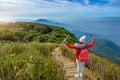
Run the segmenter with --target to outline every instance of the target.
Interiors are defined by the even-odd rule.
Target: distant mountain
[[[65,28],[74,34],[76,34],[74,35],[78,38],[84,35],[88,35],[89,38],[89,33],[84,32],[80,31],[78,31],[76,27],[78,27],[73,25],[57,22],[56,21],[52,21],[45,19],[39,19],[33,22],[39,23],[51,25],[60,27],[64,27]],[[96,39],[105,39],[103,36],[95,33],[91,33],[93,34],[93,37],[94,35]],[[80,26],[80,28],[81,28],[81,27]]]
[[[96,41],[95,46],[92,48],[90,49],[99,55],[107,58],[116,63],[120,65],[120,47],[115,44],[111,41],[106,39],[102,36],[98,34],[94,33],[91,34],[95,37]],[[56,26],[60,26],[66,28],[67,29],[74,34],[75,34],[76,38],[78,38],[78,40],[81,36],[86,35],[87,36],[87,40],[86,43],[89,43],[91,41],[91,37],[89,33],[84,32],[75,30],[75,26],[70,26],[72,25],[57,22],[53,21],[50,21],[46,19],[39,19],[35,21],[35,22],[39,23],[52,25]]]
[[[73,31],[74,27],[68,24],[60,23],[61,22],[52,21],[45,19],[39,19],[35,21],[34,22],[38,23],[47,24],[60,27],[63,27],[71,31],[72,29]]]
[[[93,36],[97,39],[104,39],[106,38],[101,35],[94,33],[88,33],[80,31],[71,31],[74,35],[75,33],[76,38],[78,39],[82,36],[84,35],[87,36],[87,40],[88,38],[87,42],[90,40],[88,39],[92,39],[91,38],[90,34],[92,34],[92,36]]]
[[[16,22],[33,22],[35,20],[31,19],[14,19],[11,21]]]
[[[116,44],[109,40],[104,38],[104,37],[101,36],[97,34],[93,34],[91,35],[95,36],[96,41],[94,47],[90,49],[99,55],[107,58],[116,63],[120,65],[120,47],[116,45]],[[87,36],[86,43],[90,43],[92,39],[90,35],[90,33],[87,33],[79,31],[72,31],[73,35],[74,33],[78,40],[80,37],[81,36],[86,35]]]
[[[120,46],[120,41],[116,41],[115,44],[119,46]]]
[[[120,52],[120,47],[116,45],[116,44],[109,40],[107,40],[106,43],[109,47],[110,45],[110,49],[111,48],[119,52]]]
[[[116,63],[120,65],[120,57],[119,59],[120,55],[120,47],[113,43],[112,41],[104,39],[97,39],[95,44],[93,48],[90,49],[92,50],[98,54],[99,55],[107,58]]]

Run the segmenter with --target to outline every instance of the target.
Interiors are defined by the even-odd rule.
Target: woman
[[[82,52],[87,51],[87,48],[89,48],[93,46],[95,41],[95,39],[93,38],[90,44],[85,44],[85,42],[86,36],[82,36],[79,40],[78,42],[73,45],[69,44],[66,40],[65,38],[64,43],[67,47],[68,47],[72,49],[75,49],[76,51],[75,55],[74,55],[76,59],[77,69],[77,75],[76,73],[75,78],[77,78],[81,77],[82,78],[83,77],[84,69],[84,62],[86,62],[86,60],[82,60],[81,58],[83,58],[81,56]]]

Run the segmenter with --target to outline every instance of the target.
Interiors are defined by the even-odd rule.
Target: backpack
[[[84,48],[85,49],[81,49],[79,57],[79,59],[81,62],[85,62],[88,61],[88,50]]]

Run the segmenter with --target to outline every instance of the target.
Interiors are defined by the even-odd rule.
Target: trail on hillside
[[[97,80],[99,79],[95,78],[95,74],[93,73],[91,72],[93,71],[88,70],[90,69],[85,68],[85,77],[83,79],[79,78],[75,78],[74,76],[77,72],[76,68],[77,69],[75,62],[70,60],[70,59],[67,58],[62,55],[59,49],[59,47],[58,47],[56,48],[55,48],[53,52],[52,53],[52,54],[56,61],[65,72],[65,76],[67,80]]]

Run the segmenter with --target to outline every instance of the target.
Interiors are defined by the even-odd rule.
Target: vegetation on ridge
[[[64,73],[64,72],[52,57],[51,53],[53,50],[57,45],[56,43],[61,43],[66,36],[69,35],[70,35],[70,42],[72,42],[76,41],[76,40],[73,34],[63,28],[54,26],[50,26],[48,25],[35,23],[27,22],[16,22],[14,23],[0,23],[0,79],[5,80],[65,80]]]
[[[57,65],[55,60],[53,58],[51,52],[57,45],[56,44],[48,43],[42,43],[34,42],[26,43],[22,43],[16,42],[18,43],[12,42],[8,43],[0,44],[0,75],[0,79],[3,80],[65,80],[64,73],[64,71]]]
[[[68,31],[61,27],[52,26],[48,25],[35,23],[29,22],[16,22],[14,23],[1,23],[0,26],[0,41],[6,41],[21,42],[32,42],[30,41],[45,42],[60,43],[62,42],[67,35],[70,35],[69,39],[70,37],[69,41],[73,43],[74,41],[75,43],[76,39],[73,34],[72,34]]]
[[[93,52],[90,52],[89,50],[89,57],[90,55],[89,60],[86,64],[85,62],[85,67],[89,69],[94,73],[97,75],[95,76],[93,77],[95,77],[99,80],[120,80],[120,66],[119,66],[115,64],[109,60],[105,58],[101,57],[97,55]],[[65,56],[71,59],[71,60],[75,60],[74,55],[74,50],[72,50],[63,45],[60,47],[60,50],[64,56]]]
[[[15,23],[0,23],[0,79],[6,80],[14,80],[18,79],[23,80],[48,80],[65,80],[65,77],[64,72],[57,64],[53,58],[51,54],[51,51],[58,45],[55,43],[61,43],[67,35],[70,35],[68,42],[72,43],[76,42],[76,39],[73,34],[63,28],[59,27],[42,24],[27,22],[17,22]],[[116,80],[120,80],[120,67],[106,59],[102,57],[100,57],[96,55],[92,52],[90,52],[90,56],[89,60],[85,65],[86,67],[95,73],[98,80]],[[73,61],[74,59],[73,50],[71,50],[62,45],[60,49],[64,56],[71,58]]]

